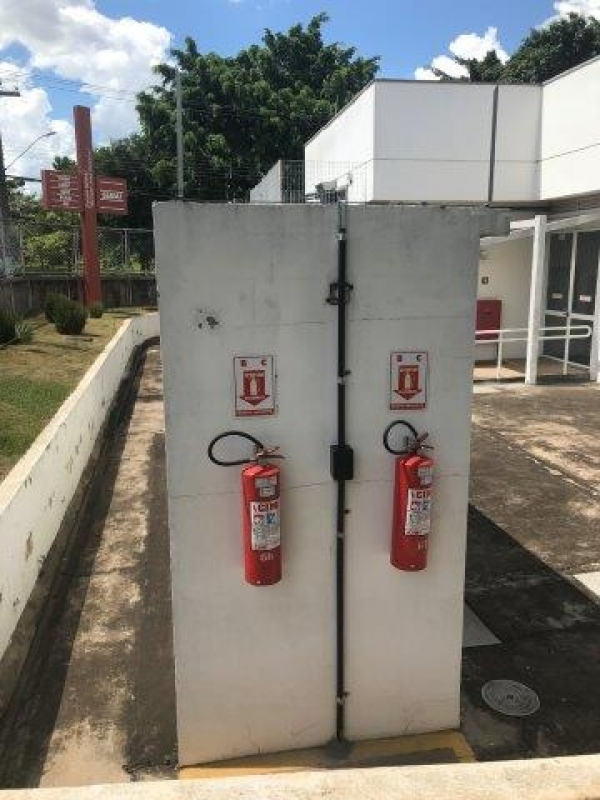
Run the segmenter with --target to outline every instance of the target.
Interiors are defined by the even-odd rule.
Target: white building
[[[600,58],[596,58],[541,85],[505,85],[393,80],[375,80],[366,87],[305,145],[304,181],[306,199],[339,197],[359,203],[485,204],[514,211],[513,230],[509,238],[483,240],[478,298],[501,301],[501,319],[493,317],[494,307],[480,307],[479,328],[528,329],[504,334],[502,338],[523,340],[504,345],[504,356],[527,356],[527,381],[536,382],[538,355],[562,361],[565,373],[569,366],[588,369],[592,378],[598,375],[598,345],[596,333],[598,260],[600,248]],[[280,202],[287,199],[282,182],[269,174],[250,195],[253,202]],[[497,344],[478,345],[478,357],[493,357]],[[557,326],[562,339],[541,341],[551,333],[544,329]],[[492,313],[493,325],[485,324],[485,310]]]

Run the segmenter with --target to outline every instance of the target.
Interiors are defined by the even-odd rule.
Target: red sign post
[[[102,301],[102,294],[99,265],[98,250],[96,196],[96,188],[93,167],[93,158],[90,109],[82,106],[75,106],[74,113],[75,136],[78,174],[82,193],[81,224],[83,260],[84,260],[84,295],[86,306]]]
[[[43,207],[52,210],[75,211],[80,213],[84,267],[84,299],[87,306],[102,301],[98,251],[97,213],[127,214],[127,185],[125,179],[94,175],[90,109],[86,107],[75,106],[74,113],[77,165],[77,174],[52,170],[42,170]]]

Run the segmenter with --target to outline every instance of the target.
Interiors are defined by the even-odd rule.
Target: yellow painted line
[[[474,754],[464,736],[458,731],[439,732],[358,742],[351,745],[347,756],[342,758],[336,757],[325,747],[283,752],[267,755],[246,757],[196,766],[182,767],[179,772],[179,778],[185,780],[194,779],[234,777],[315,770],[348,769],[358,767],[377,766],[379,760],[384,759],[389,762],[393,758],[450,749],[459,762],[472,762],[476,760]]]

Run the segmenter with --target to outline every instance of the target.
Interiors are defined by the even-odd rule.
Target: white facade
[[[544,200],[600,192],[600,57],[546,83],[543,89],[543,117],[541,144],[541,176],[540,199]]]
[[[474,84],[470,83],[375,80],[305,145],[306,162],[332,164],[343,162],[355,165],[349,172],[354,185],[348,196],[349,201],[365,202],[534,204],[545,201],[600,191],[600,57],[541,85]]]
[[[328,205],[225,206],[170,203],[154,207],[165,381],[169,513],[171,544],[179,750],[182,764],[323,744],[335,736],[336,690],[335,588],[336,488],[329,471],[329,448],[336,438],[336,309],[324,301],[337,274],[337,208]],[[346,581],[346,736],[353,740],[458,726],[464,560],[467,500],[473,319],[481,221],[474,210],[364,207],[348,208],[348,273],[354,289],[348,311],[348,438],[355,450],[356,478],[347,485]],[[229,428],[249,431],[269,445],[279,445],[286,458],[282,465],[283,582],[259,589],[243,582],[239,469],[211,465],[205,452],[212,437]],[[436,474],[429,567],[423,573],[402,573],[389,565],[393,459],[381,446],[384,426],[401,415],[429,434],[435,448]],[[235,355],[272,355],[276,358],[278,409],[276,416],[235,419],[231,364]],[[428,407],[423,411],[392,412],[389,408],[389,360],[392,350],[428,350],[430,362]]]
[[[359,202],[505,203],[536,201],[539,189],[539,142],[542,96],[542,88],[538,86],[498,86],[479,84],[375,80],[345,109],[307,143],[304,154],[307,164],[321,164],[331,175],[331,165],[344,162],[338,173],[341,177],[348,173],[350,178],[349,200]],[[313,185],[307,181],[306,194],[313,192]]]

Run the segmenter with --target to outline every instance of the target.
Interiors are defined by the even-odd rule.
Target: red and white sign
[[[44,208],[48,210],[71,211],[82,211],[80,180],[78,174],[53,170],[42,170],[42,203]]]
[[[275,389],[274,356],[234,356],[234,383],[235,399],[234,408],[236,417],[257,416],[270,416],[275,414]]]
[[[97,176],[96,181],[96,207],[98,213],[123,214],[127,214],[128,206],[127,184],[126,179],[101,176]]]
[[[42,197],[43,207],[48,210],[77,211],[83,211],[81,186],[81,182],[78,174],[51,170],[42,170]],[[83,183],[85,190],[86,208],[95,208],[96,213],[127,214],[128,204],[127,184],[125,179],[100,176],[96,177],[96,195],[90,197],[88,191],[89,173],[83,172]]]
[[[427,351],[397,351],[390,354],[390,383],[389,404],[390,410],[418,410],[426,408],[427,402],[428,356]]]

